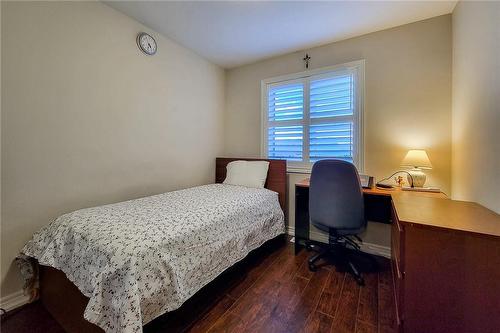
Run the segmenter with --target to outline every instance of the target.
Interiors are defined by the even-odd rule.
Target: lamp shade
[[[411,167],[425,169],[432,169],[432,165],[425,150],[409,150],[402,162],[401,166],[407,167]]]

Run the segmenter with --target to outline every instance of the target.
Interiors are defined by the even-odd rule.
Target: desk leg
[[[295,189],[295,255],[302,249],[301,241],[305,241],[309,240],[309,187],[304,187],[296,186]]]
[[[295,236],[294,242],[295,240],[294,247],[294,254],[297,255],[300,251],[302,248],[302,246],[299,241],[297,237]]]

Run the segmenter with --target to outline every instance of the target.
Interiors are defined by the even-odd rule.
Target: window
[[[262,80],[262,155],[269,158],[287,159],[289,169],[309,169],[315,161],[327,158],[334,158],[353,162],[361,171],[363,167],[362,140],[362,127],[364,60],[350,63],[266,80]]]

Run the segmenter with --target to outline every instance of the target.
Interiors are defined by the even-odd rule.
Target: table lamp
[[[432,169],[432,166],[425,150],[409,150],[402,162],[401,166],[406,167],[411,167],[412,169],[407,171],[409,174],[407,178],[410,185],[414,187],[423,187],[426,180],[426,176],[422,169]]]

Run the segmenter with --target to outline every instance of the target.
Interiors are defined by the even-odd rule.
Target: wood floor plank
[[[276,310],[281,310],[285,313],[288,314],[290,310],[293,310],[301,300],[301,296],[306,288],[309,282],[310,281],[300,276],[296,275],[291,281],[286,281],[281,284],[277,297],[269,300],[275,304],[275,312],[279,312]]]
[[[320,298],[318,306],[318,311],[324,313],[333,317],[334,316],[339,303],[340,297],[346,274],[342,272],[339,272],[333,269],[330,275],[324,290]]]
[[[339,301],[339,305],[335,314],[332,326],[332,332],[339,333],[351,333],[355,331],[356,318],[359,299],[360,287],[351,275],[346,275]]]
[[[275,304],[273,304],[273,309],[271,315],[272,321],[278,321],[286,327],[291,317],[293,317],[294,310],[298,307],[301,301],[303,296],[302,296],[308,285],[309,281],[297,275],[294,278],[292,283],[285,283],[281,286],[279,294],[277,299],[271,301]]]
[[[357,320],[361,321],[376,327],[378,326],[378,272],[371,272],[363,275],[365,281],[365,285],[360,290],[360,297],[357,315]]]
[[[228,296],[223,296],[203,317],[194,324],[194,326],[189,329],[188,332],[195,333],[207,332],[215,323],[218,319],[224,315],[234,302],[234,299]]]
[[[262,306],[258,315],[251,320],[246,320],[245,322],[247,331],[259,332],[266,331],[271,327],[275,331],[286,331],[286,326],[294,307],[296,307],[300,300],[301,295],[309,281],[296,275],[291,281],[283,281],[279,287],[276,297],[272,297],[260,296],[259,301],[262,302]]]
[[[245,302],[245,304],[237,308],[233,311],[229,310],[228,312],[230,312],[236,315],[241,319],[242,325],[242,330],[246,329],[249,326],[253,323],[255,323],[262,319],[262,313],[266,314],[270,312],[270,310],[267,304],[267,300],[260,297],[260,295],[256,295],[252,300]],[[239,311],[239,314],[234,312]]]
[[[381,269],[379,273],[379,290],[378,288],[379,320],[378,331],[381,333],[392,333],[397,331],[396,313],[392,275],[392,271],[389,262],[387,260],[381,264]]]
[[[260,310],[256,315],[253,320],[246,323],[244,331],[246,333],[262,332],[277,333],[287,333],[285,323],[282,322],[279,317],[276,316],[276,309],[278,309],[278,304],[267,303],[262,306]]]
[[[229,311],[236,315],[242,317],[240,316],[250,315],[255,312],[259,311],[264,301],[260,294],[258,294],[253,290],[249,290],[232,305]]]
[[[329,278],[331,271],[324,269],[318,269],[313,275],[302,293],[298,303],[294,307],[290,315],[287,317],[288,327],[290,332],[297,332],[303,329],[308,319],[317,308],[321,295]]]
[[[333,317],[317,311],[314,311],[308,319],[305,325],[300,331],[302,333],[325,333],[330,332],[331,327],[333,322]]]
[[[358,320],[356,324],[356,328],[355,332],[358,333],[377,333],[377,326],[364,322]]]
[[[258,279],[233,305],[229,310],[233,313],[245,319],[245,325],[253,325],[253,319],[248,319],[255,311],[259,311],[269,302],[273,309],[281,303],[291,302],[290,296],[294,291],[298,296],[307,283],[304,278],[296,279],[296,270],[300,267],[301,261],[305,260],[305,256],[303,253],[296,256],[289,252],[283,252],[261,278]],[[261,303],[256,307],[257,303]]]
[[[293,281],[294,274],[298,265],[295,264],[293,260],[283,260],[287,255],[277,260],[271,268],[259,279],[237,300],[229,310],[242,318],[251,308],[255,308],[254,305],[259,302],[274,301],[280,300],[279,294],[283,285],[286,285]],[[279,270],[280,266],[283,270]],[[288,268],[296,268],[291,270]]]
[[[303,261],[297,272],[297,275],[307,279],[309,279],[313,276],[314,272],[311,271],[310,272],[307,257],[307,259]],[[309,256],[313,254],[309,253]]]
[[[237,299],[253,285],[272,264],[278,259],[279,255],[283,253],[287,250],[285,246],[280,250],[276,251],[262,259],[261,261],[255,260],[250,268],[243,272],[244,276],[239,283],[228,290],[227,294],[233,298]]]
[[[255,293],[272,297],[276,297],[278,291],[277,287],[283,282],[292,280],[300,266],[306,257],[305,251],[302,251],[296,256],[287,251],[282,253],[268,270],[263,278],[259,279],[249,288],[255,292]]]
[[[223,333],[242,332],[244,328],[244,325],[239,317],[227,311],[222,317],[218,319],[215,323],[207,332],[214,333]]]

